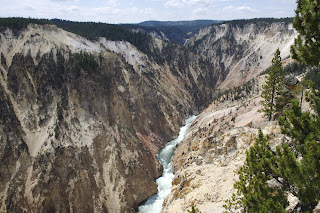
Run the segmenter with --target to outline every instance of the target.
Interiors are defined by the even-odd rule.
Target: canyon
[[[90,40],[52,25],[29,24],[26,28],[19,30],[2,27],[0,31],[0,53],[1,57],[0,72],[0,208],[0,212],[134,212],[138,205],[157,191],[157,184],[153,181],[162,174],[162,168],[155,156],[159,149],[178,134],[180,126],[184,125],[184,119],[205,109],[217,112],[221,109],[212,108],[212,100],[220,93],[226,89],[241,85],[256,77],[270,66],[273,53],[279,48],[285,63],[290,63],[290,46],[297,34],[290,23],[274,21],[270,23],[247,21],[241,24],[232,22],[212,25],[202,29],[182,46],[154,36],[148,44],[149,52],[144,52],[126,40],[112,41],[102,37],[96,40]],[[170,194],[166,201],[164,212],[174,200]],[[186,141],[196,140],[191,128]],[[238,125],[243,128],[247,123],[239,118]],[[230,130],[229,135],[240,134],[237,130]],[[173,183],[180,183],[179,179],[175,178]],[[189,202],[184,208],[190,207]]]
[[[260,76],[250,83],[251,87],[250,91],[243,89],[244,96],[236,100],[233,97],[228,99],[224,96],[214,102],[200,114],[186,133],[185,140],[178,146],[174,156],[173,163],[175,170],[175,176],[172,182],[173,187],[171,192],[164,202],[164,207],[161,213],[178,212],[186,212],[194,206],[202,213],[216,212],[221,213],[227,211],[224,207],[227,199],[231,199],[232,194],[237,192],[233,187],[234,183],[239,180],[237,172],[244,163],[246,156],[246,152],[253,144],[260,128],[265,134],[270,135],[270,142],[274,147],[278,144],[290,141],[290,139],[282,134],[279,126],[276,121],[269,122],[263,117],[263,113],[258,110],[262,108],[260,102],[262,99],[260,95],[264,81],[264,76]]]

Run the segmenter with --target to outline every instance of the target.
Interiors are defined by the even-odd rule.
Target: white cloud
[[[79,12],[80,10],[80,8],[76,6],[72,6],[67,9],[71,12]]]
[[[115,7],[119,6],[119,1],[117,0],[108,0],[107,3],[108,6]]]
[[[170,8],[180,8],[184,7],[184,5],[183,1],[179,0],[169,0],[165,3],[165,7]]]
[[[165,3],[165,7],[170,8],[180,8],[194,6],[208,6],[213,4],[217,2],[222,2],[231,1],[229,0],[167,0]]]
[[[141,9],[136,7],[133,7],[129,8],[125,8],[118,11],[116,19],[113,21],[116,22],[122,18],[123,21],[122,22],[130,23],[135,22],[141,22],[146,20],[155,19],[158,17],[156,11],[152,8],[147,8]]]
[[[258,11],[250,7],[246,6],[243,6],[236,8],[236,10],[244,12],[250,12],[254,13],[258,12]]]
[[[277,0],[280,1],[282,3],[295,3],[298,1],[294,0]]]
[[[31,11],[34,11],[36,9],[34,7],[28,4],[24,4],[24,9]]]
[[[224,12],[234,13],[232,12],[241,12],[245,13],[248,12],[252,13],[256,13],[259,11],[257,10],[247,6],[243,6],[237,7],[233,6],[229,6],[222,9],[223,13]]]
[[[110,23],[136,23],[152,19],[157,19],[158,15],[156,11],[152,8],[146,8],[142,9],[134,6],[135,7],[128,7],[124,8],[116,7],[108,7],[90,8],[85,10],[81,10],[81,19],[84,21],[100,21]]]
[[[192,14],[195,19],[205,17],[207,15],[208,9],[206,8],[197,8],[193,10],[192,13]]]
[[[79,0],[51,0],[49,1],[56,2],[76,2]]]

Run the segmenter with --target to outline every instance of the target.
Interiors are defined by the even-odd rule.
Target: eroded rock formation
[[[1,85],[0,89],[1,99],[1,172],[1,198],[1,211],[16,212],[28,211],[45,212],[132,212],[138,204],[156,192],[155,178],[161,174],[161,169],[155,158],[155,152],[175,135],[183,121],[184,116],[190,113],[196,108],[191,97],[167,70],[162,70],[134,47],[127,42],[111,42],[104,40],[97,42],[91,42],[72,34],[51,26],[31,26],[27,29],[15,36],[9,29],[1,34]]]
[[[176,135],[186,116],[193,114],[210,102],[218,85],[222,88],[249,80],[269,65],[268,56],[264,50],[267,46],[271,56],[277,47],[278,38],[284,38],[280,46],[285,54],[295,34],[289,27],[280,23],[263,28],[252,25],[237,27],[222,25],[213,26],[205,29],[185,46],[174,45],[166,41],[154,39],[150,45],[150,54],[145,54],[126,41],[109,41],[102,37],[99,41],[90,41],[51,25],[39,25],[31,24],[25,29],[18,31],[7,29],[0,32],[0,52],[1,56],[0,75],[0,212],[133,212],[138,204],[156,192],[155,178],[161,174],[161,169],[155,158],[156,151]],[[239,78],[237,73],[241,73],[243,66],[253,61],[247,58],[254,52],[254,59],[265,56],[258,69],[244,70],[247,74]],[[254,45],[259,43],[261,51],[251,51]],[[231,140],[229,149],[235,149]],[[274,33],[268,33],[272,28]],[[280,29],[281,35],[276,34]],[[273,40],[267,40],[273,36]]]

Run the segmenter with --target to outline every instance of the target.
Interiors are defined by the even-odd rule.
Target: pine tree
[[[291,137],[292,141],[292,149],[287,144],[278,149],[277,153],[279,165],[279,174],[292,188],[292,193],[300,199],[303,212],[304,211],[310,211],[316,206],[320,199],[319,190],[320,192],[320,136],[320,93],[314,89],[311,92],[306,94],[306,99],[311,105],[313,113],[309,112],[302,112],[298,99],[292,102],[292,108],[284,113],[284,114],[279,120],[283,133]],[[299,157],[299,162],[297,159]]]
[[[276,109],[275,105],[276,103],[277,93],[282,89],[284,84],[283,82],[284,76],[283,69],[281,61],[280,53],[279,49],[277,49],[272,60],[272,64],[266,77],[266,83],[267,84],[263,85],[263,90],[261,96],[264,100],[261,103],[263,107],[262,111],[264,112],[266,117],[270,120],[272,119],[272,116]]]
[[[313,65],[318,66],[320,62],[320,57],[319,59],[320,51],[320,0],[297,0],[297,8],[295,11],[296,15],[293,21],[293,25],[299,34],[295,40],[294,44],[291,48],[292,58],[309,65]]]
[[[237,191],[230,200],[227,201],[227,205],[224,206],[228,211],[233,212],[233,210],[237,210],[242,209],[246,212],[285,212],[285,207],[288,203],[286,199],[282,182],[277,185],[272,185],[268,183],[272,180],[279,182],[277,174],[276,153],[272,152],[269,146],[268,137],[263,135],[261,130],[259,130],[259,134],[254,144],[246,153],[246,159],[244,164],[240,169],[238,173],[239,175],[239,180],[234,186]]]
[[[189,213],[202,213],[197,209],[199,208],[197,208],[193,205],[192,204],[191,210],[187,210],[188,212]]]
[[[254,144],[247,152],[245,162],[238,172],[239,176],[239,180],[234,186],[237,191],[230,200],[227,200],[225,207],[228,211],[232,212],[236,209],[243,209],[247,212],[284,212],[288,204],[287,198],[284,192],[289,192],[300,199],[300,207],[302,212],[306,211],[311,212],[320,200],[320,145],[319,141],[320,129],[320,121],[319,117],[320,109],[320,96],[319,92],[314,92],[307,95],[310,99],[308,99],[312,104],[312,108],[317,113],[313,114],[309,112],[302,112],[300,105],[298,100],[293,101],[291,109],[285,112],[284,116],[279,118],[283,133],[292,138],[292,144],[285,143],[277,147],[275,153],[270,146],[268,136],[264,136],[259,129],[259,135]],[[270,184],[271,180],[278,184]]]

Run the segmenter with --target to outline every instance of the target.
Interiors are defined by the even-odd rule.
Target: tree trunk
[[[271,104],[269,117],[269,121],[271,121],[272,117],[274,102],[275,90],[275,86],[273,86],[272,91],[271,100]]]

